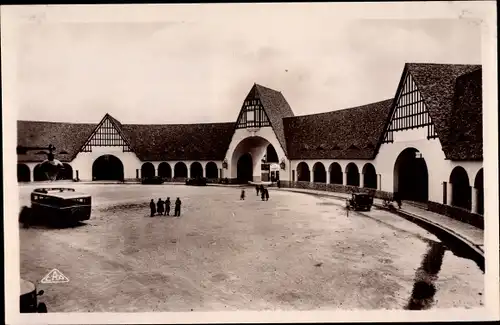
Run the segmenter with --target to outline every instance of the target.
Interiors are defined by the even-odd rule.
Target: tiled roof
[[[41,147],[46,147],[50,144],[56,147],[56,158],[64,162],[72,161],[83,144],[96,126],[96,124],[66,123],[34,121],[17,121],[17,127],[18,145],[22,146]],[[22,155],[17,156],[19,162],[27,162],[31,161],[36,162],[46,160],[46,155],[37,154],[38,150],[34,150]],[[61,151],[65,151],[69,154],[60,154]]]
[[[373,159],[376,153],[377,144],[383,133],[385,124],[389,116],[392,99],[357,107],[317,114],[285,118],[284,123],[289,159]]]
[[[255,84],[254,87],[257,92],[262,103],[265,111],[270,121],[277,138],[283,149],[286,155],[287,153],[287,148],[283,123],[283,118],[289,117],[293,117],[294,115],[293,111],[284,97],[281,92],[268,88],[258,84]]]
[[[124,135],[131,145],[133,150],[141,161],[180,160],[223,160],[228,147],[234,130],[234,123],[208,123],[206,124],[177,124],[161,125],[127,124],[121,125]]]
[[[404,67],[412,76],[428,107],[430,116],[434,124],[446,158],[453,160],[482,160],[482,98],[481,65],[432,64],[410,63]]]

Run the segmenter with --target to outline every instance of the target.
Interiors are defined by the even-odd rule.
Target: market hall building
[[[480,65],[418,64],[409,62],[404,67],[394,98],[358,107],[296,117],[282,93],[254,83],[243,103],[236,122],[224,123],[143,125],[139,124],[123,124],[108,114],[97,124],[18,121],[18,146],[56,146],[56,157],[66,166],[60,178],[88,181],[109,180],[136,180],[143,177],[160,176],[168,181],[199,177],[215,180],[227,178],[230,182],[239,183],[279,180],[282,186],[318,189],[342,192],[369,191],[379,198],[397,191],[405,200],[426,203],[429,209],[456,217],[468,222],[482,225],[483,206],[482,69]],[[46,157],[36,151],[18,155],[18,182],[47,180],[39,165]]]

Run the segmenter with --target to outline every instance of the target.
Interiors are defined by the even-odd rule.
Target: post
[[[330,174],[331,174],[330,170],[327,170],[326,175],[326,184],[330,184]]]
[[[313,183],[314,181],[314,172],[311,168],[310,173],[310,182]]]
[[[358,187],[363,188],[364,186],[364,174],[362,173],[359,174],[360,180],[360,184],[359,182],[360,186]]]
[[[451,182],[448,182],[447,185],[447,205],[452,206],[453,202],[452,203],[452,198],[453,186]]]
[[[477,205],[478,199],[478,191],[475,187],[471,186],[471,212],[477,214],[478,212],[478,203]]]

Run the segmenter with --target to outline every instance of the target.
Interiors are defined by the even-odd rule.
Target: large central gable
[[[293,112],[291,108],[281,92],[257,84],[254,85],[246,97],[237,119],[236,128],[249,128],[271,126],[285,154],[287,154],[287,148],[283,122],[283,118],[292,117],[294,116]]]
[[[358,107],[317,114],[284,118],[284,124],[288,150],[290,159],[371,159],[375,158],[377,144],[384,131],[384,127],[388,118],[393,99],[391,99]]]

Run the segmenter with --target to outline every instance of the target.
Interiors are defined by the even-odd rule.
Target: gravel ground
[[[438,238],[410,222],[387,212],[374,208],[369,212],[350,212],[348,218],[342,200],[288,192],[270,191],[270,201],[260,201],[253,189],[248,188],[246,201],[239,200],[240,189],[227,187],[189,187],[181,185],[70,185],[92,195],[93,200],[92,218],[82,226],[66,229],[48,229],[40,227],[20,230],[21,277],[36,283],[45,293],[40,300],[46,302],[50,312],[86,312],[202,311],[223,310],[404,309],[409,302],[415,280],[422,278],[421,261],[431,245],[439,242]],[[438,290],[426,308],[475,307],[483,304],[484,275],[473,261],[455,256],[446,249],[438,275],[427,277]],[[149,218],[149,200],[168,197],[173,201],[178,195],[183,202],[182,218],[166,217]],[[53,268],[60,270],[71,282],[61,284],[40,284],[41,279]],[[29,206],[29,194],[33,188],[33,184],[20,186],[21,203]]]

